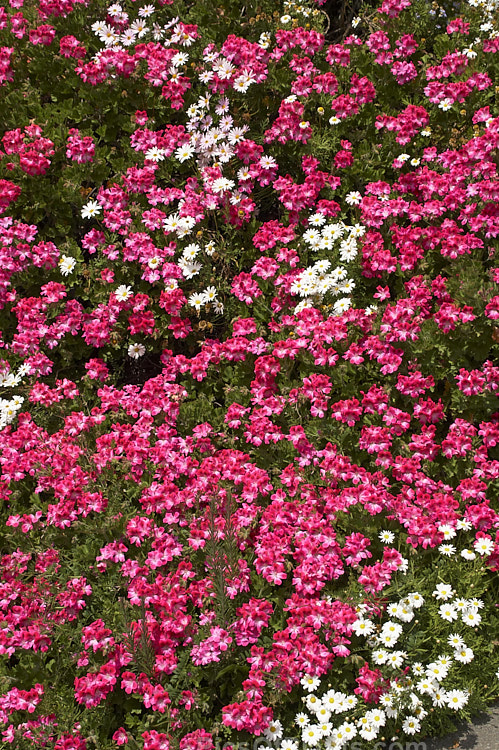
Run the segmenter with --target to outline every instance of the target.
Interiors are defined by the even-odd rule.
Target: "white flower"
[[[195,293],[190,296],[188,301],[189,305],[195,307],[198,312],[205,303],[205,299],[203,294],[197,293]]]
[[[456,633],[454,633],[449,635],[447,641],[451,647],[453,647],[456,649],[460,649],[465,648],[465,644],[464,641],[460,635]]]
[[[395,536],[393,532],[387,530],[383,530],[379,533],[379,537],[380,541],[386,544],[390,544],[394,542]]]
[[[182,163],[187,160],[191,158],[194,152],[194,148],[187,143],[176,149],[175,154],[175,158]]]
[[[454,545],[450,544],[443,544],[438,547],[439,552],[443,555],[449,557],[454,556],[456,552],[456,548]]]
[[[91,200],[87,204],[82,207],[81,214],[82,218],[92,218],[98,215],[102,210],[101,205],[97,201]]]
[[[121,34],[120,39],[121,44],[126,47],[131,45],[135,42],[136,36],[135,32],[131,29],[125,29],[125,31]]]
[[[364,716],[373,727],[383,727],[386,723],[386,715],[384,711],[380,709],[373,709],[365,713],[367,714]]]
[[[74,269],[76,265],[76,259],[70,256],[62,255],[62,256],[58,263],[61,274],[65,276],[69,275]]]
[[[481,609],[484,607],[484,603],[481,599],[473,598],[468,600],[468,606],[477,609]]]
[[[336,301],[333,307],[333,311],[335,315],[340,315],[351,307],[351,298],[347,297],[341,299]]]
[[[432,595],[438,600],[447,600],[453,597],[455,593],[450,584],[443,583],[438,583]]]
[[[392,668],[400,668],[404,660],[407,656],[407,653],[402,651],[394,651],[389,654],[387,662],[388,665],[392,666]]]
[[[356,28],[361,22],[362,19],[358,16],[357,16],[353,18],[351,22],[352,28]]]
[[[117,3],[115,3],[109,6],[108,5],[107,13],[112,17],[118,16],[122,13],[123,9],[121,5]]]
[[[144,21],[138,19],[130,25],[130,29],[131,29],[136,33],[138,38],[142,38],[149,30]]]
[[[493,539],[481,538],[476,540],[473,544],[475,551],[482,556],[486,556],[490,555],[494,548],[494,544]]]
[[[463,623],[468,625],[471,627],[476,627],[480,624],[481,620],[481,616],[474,608],[470,608],[462,613],[462,619]]]
[[[465,519],[458,519],[457,523],[456,524],[456,529],[461,530],[467,531],[471,530],[472,526],[471,522]]]
[[[311,694],[302,698],[304,700],[309,711],[314,711],[320,707],[321,702],[317,695]]]
[[[438,527],[439,531],[444,534],[444,540],[447,541],[455,537],[456,535],[456,531],[452,525],[448,524],[443,524]]]
[[[454,710],[458,710],[464,707],[468,701],[468,694],[464,691],[456,690],[452,690],[447,693],[447,705]]]
[[[274,720],[264,731],[263,733],[266,739],[270,741],[273,741],[282,737],[283,731],[282,723],[278,720]]]
[[[339,125],[337,124],[341,123],[341,119],[335,115],[334,115],[330,117],[328,122],[329,122],[330,125]]]
[[[320,685],[320,679],[309,675],[305,675],[301,680],[300,683],[304,689],[305,689],[309,692],[312,692],[317,689]]]
[[[154,146],[149,149],[145,152],[145,158],[150,161],[157,162],[164,160],[165,156],[165,153],[163,149],[158,148]]]
[[[137,359],[144,355],[145,351],[145,347],[139,343],[134,343],[129,345],[128,350],[128,355],[133,358]]]
[[[357,205],[361,203],[362,197],[361,193],[357,191],[350,191],[346,196],[345,200],[348,205]]]
[[[217,292],[216,288],[213,286],[209,286],[203,291],[202,295],[205,301],[205,303],[211,303],[215,301],[218,293]]]
[[[214,180],[211,186],[212,191],[215,193],[222,193],[229,190],[233,189],[235,185],[234,181],[223,177],[221,177]]]
[[[423,678],[417,683],[416,688],[420,693],[432,695],[435,691],[439,684],[428,678]]]
[[[414,716],[407,716],[402,725],[402,730],[408,734],[413,735],[419,732],[421,726],[419,720]]]
[[[302,739],[304,743],[308,745],[313,747],[317,745],[321,738],[322,734],[318,725],[308,725],[302,732]]]
[[[454,651],[454,658],[459,662],[466,664],[470,663],[474,657],[474,653],[471,648],[464,646],[458,650]]]
[[[432,132],[430,128],[424,128],[420,133],[421,136],[426,137],[430,137],[432,134]]]
[[[377,649],[372,652],[372,656],[374,664],[380,665],[385,664],[390,654],[384,649]]]
[[[439,103],[438,107],[443,111],[447,111],[452,108],[453,103],[451,99],[445,98]]]
[[[425,602],[425,601],[422,595],[417,592],[414,592],[409,594],[407,598],[409,602],[412,607],[417,609],[423,606]]]
[[[280,22],[284,24],[288,24],[292,19],[290,15],[288,14],[286,14],[282,16],[281,15]]]
[[[427,677],[434,680],[439,681],[444,680],[448,673],[448,668],[437,662],[432,662],[434,663],[429,664],[426,671]]]
[[[302,713],[298,713],[295,717],[294,723],[299,726],[302,727],[306,727],[310,722],[309,718],[305,713],[301,712]]]
[[[280,745],[280,750],[298,750],[298,744],[294,741],[290,739],[282,739]]]
[[[468,560],[472,560],[476,558],[476,555],[472,550],[468,549],[463,549],[460,554],[464,559]]]
[[[359,636],[367,636],[374,632],[375,628],[374,623],[369,620],[365,619],[359,619],[353,624],[352,629],[355,634]]]
[[[268,155],[265,155],[260,158],[259,165],[264,169],[272,169],[272,168],[277,166],[277,164],[276,160],[272,157]]]
[[[432,700],[434,706],[439,707],[444,707],[447,703],[447,692],[440,687],[435,693]]]
[[[147,5],[141,7],[138,12],[138,16],[144,18],[148,17],[154,13],[155,9],[154,5]]]
[[[117,300],[123,302],[127,301],[131,297],[133,293],[132,291],[132,287],[124,285],[120,285],[115,291],[114,293]]]

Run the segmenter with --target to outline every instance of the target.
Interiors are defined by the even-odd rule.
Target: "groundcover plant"
[[[308,2],[155,0],[107,4],[99,0],[10,0],[0,8],[0,462],[1,466],[0,731],[4,748],[190,750],[221,748],[366,748],[443,733],[498,695],[499,443],[499,281],[498,92],[499,15],[495,0],[446,3],[400,0],[349,10]]]

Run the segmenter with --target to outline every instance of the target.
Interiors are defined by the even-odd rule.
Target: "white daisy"
[[[69,275],[74,269],[76,265],[76,259],[70,256],[62,255],[58,263],[59,268],[62,275],[65,276]]]
[[[115,290],[114,294],[117,300],[121,302],[126,301],[133,295],[132,286],[121,285]]]
[[[102,210],[101,205],[97,201],[91,200],[82,207],[81,214],[82,218],[92,218],[98,215]]]
[[[144,355],[145,351],[145,347],[139,343],[134,343],[129,345],[128,350],[128,355],[132,358],[137,359]]]

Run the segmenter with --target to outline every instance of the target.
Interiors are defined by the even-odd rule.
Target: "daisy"
[[[128,350],[128,355],[132,358],[137,359],[144,355],[145,351],[145,347],[139,343],[134,343],[129,345]]]
[[[310,711],[314,711],[318,708],[320,707],[321,703],[320,699],[314,694],[311,694],[303,698],[304,702],[305,701],[307,707]]]
[[[464,664],[468,664],[472,661],[474,657],[474,653],[471,648],[465,646],[460,649],[455,651],[454,658],[458,661]]]
[[[136,39],[136,35],[133,30],[129,28],[122,33],[120,37],[120,42],[125,46],[129,46],[134,43]]]
[[[233,189],[235,185],[234,181],[223,177],[221,177],[214,180],[211,186],[212,191],[215,193],[222,193],[229,190]]]
[[[438,107],[443,111],[447,111],[451,109],[453,103],[451,99],[445,98],[439,103]]]
[[[335,303],[333,307],[333,311],[335,315],[340,315],[351,307],[351,298],[346,297],[339,300]]]
[[[472,560],[476,558],[476,555],[472,550],[468,549],[463,549],[460,554],[464,559],[468,560]]]
[[[120,285],[114,292],[116,299],[121,302],[125,302],[133,295],[132,286]]]
[[[456,531],[452,525],[448,524],[443,524],[438,527],[438,531],[444,534],[444,540],[447,541],[455,537],[456,535]]]
[[[435,693],[432,699],[432,702],[435,707],[442,707],[447,705],[447,692],[440,687]]]
[[[272,742],[277,739],[281,739],[283,732],[283,728],[281,722],[278,720],[274,720],[264,731],[263,733],[266,739]]]
[[[130,27],[136,34],[138,38],[142,38],[149,30],[144,21],[140,19],[135,20],[130,26]]]
[[[460,635],[456,633],[454,633],[449,635],[447,641],[450,646],[455,648],[456,649],[460,649],[465,648],[465,644],[464,641]]]
[[[179,259],[178,265],[181,269],[185,279],[190,279],[199,274],[199,273],[202,268],[202,264],[197,262],[190,262],[183,259]]]
[[[178,213],[177,213],[165,218],[163,221],[163,225],[165,233],[170,233],[176,231],[180,228],[181,224],[180,223],[180,218]]]
[[[317,725],[308,725],[302,732],[302,739],[304,743],[312,747],[316,746],[319,742],[321,738],[321,734],[320,729]]]
[[[355,634],[359,636],[367,636],[374,632],[375,628],[374,623],[369,620],[365,619],[359,619],[352,625],[352,629]]]
[[[439,552],[443,555],[447,557],[451,557],[455,555],[456,551],[456,547],[454,545],[450,544],[443,544],[438,547]]]
[[[420,729],[421,725],[417,717],[413,716],[407,716],[402,725],[402,730],[406,733],[412,735],[416,734]]]
[[[155,11],[155,7],[152,5],[147,5],[141,7],[138,12],[138,16],[142,18],[146,18],[152,15]]]
[[[61,274],[65,276],[69,275],[74,269],[76,265],[76,259],[70,256],[62,255],[62,256],[58,263]]]
[[[494,548],[494,541],[491,539],[485,538],[481,538],[474,541],[473,546],[475,551],[482,556],[487,556],[491,554]]]
[[[453,597],[455,593],[450,584],[443,583],[438,583],[432,595],[438,600],[447,600]]]
[[[202,294],[206,303],[211,303],[215,301],[217,296],[217,291],[215,287],[214,286],[210,286],[206,288]]]
[[[82,218],[92,218],[98,215],[102,210],[101,205],[97,201],[91,200],[82,208],[81,213]]]
[[[395,651],[390,653],[388,658],[387,663],[389,665],[393,668],[397,668],[401,667],[402,663],[407,656],[407,653],[402,651]]]
[[[298,713],[295,717],[295,719],[294,723],[298,726],[302,727],[306,727],[310,722],[309,718],[306,714],[302,712],[303,713]]]
[[[326,221],[325,217],[322,213],[318,212],[311,215],[308,219],[308,223],[312,226],[318,227],[322,226],[325,222]]]
[[[462,613],[462,619],[463,623],[468,625],[471,627],[476,627],[480,624],[481,620],[481,615],[474,609],[469,609]]]
[[[197,293],[195,293],[190,296],[188,301],[189,305],[195,307],[198,312],[205,303],[205,300],[203,294]]]
[[[482,600],[475,598],[471,598],[473,599],[468,600],[468,605],[471,607],[478,609],[482,609],[484,606],[484,604]]]
[[[465,706],[468,701],[468,694],[464,691],[456,690],[452,690],[447,693],[447,706],[452,709],[457,711]]]
[[[155,162],[163,161],[165,157],[165,151],[155,146],[145,151],[145,159]]]
[[[305,689],[309,692],[312,692],[318,688],[320,684],[319,678],[307,675],[306,675],[301,679],[300,683],[304,689]]]
[[[362,197],[361,193],[357,191],[352,191],[347,194],[345,200],[348,205],[357,205],[361,203]]]
[[[372,652],[373,662],[378,665],[387,663],[388,657],[388,652],[383,648],[379,648]]]

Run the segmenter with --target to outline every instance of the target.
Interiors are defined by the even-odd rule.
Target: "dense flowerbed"
[[[328,3],[162,0],[106,4],[99,0],[10,0],[0,10],[0,330],[1,432],[0,729],[3,747],[106,750],[122,745],[145,750],[211,750],[215,747],[349,748],[440,734],[498,696],[499,422],[498,110],[499,29],[496,0],[449,3],[391,0],[349,14]]]

